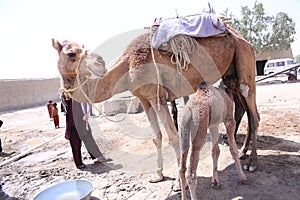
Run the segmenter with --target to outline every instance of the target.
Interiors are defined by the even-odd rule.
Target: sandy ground
[[[167,137],[164,131],[164,170],[165,180],[154,184],[148,182],[148,177],[156,168],[155,146],[152,144],[149,124],[144,113],[128,115],[124,121],[116,123],[100,117],[90,119],[94,136],[101,150],[114,161],[106,164],[94,164],[83,147],[84,162],[88,165],[88,169],[83,171],[76,169],[73,162],[69,142],[64,138],[65,120],[64,115],[60,113],[60,128],[55,130],[53,122],[48,119],[46,106],[34,108],[1,114],[0,119],[5,122],[0,130],[0,135],[5,153],[14,153],[6,156],[2,154],[0,158],[0,173],[4,190],[9,194],[20,199],[32,199],[44,189],[63,181],[77,179],[85,179],[91,181],[93,185],[92,199],[137,199],[181,199],[181,192],[172,192],[171,187],[177,175],[177,171],[174,152],[169,146]],[[236,171],[227,146],[221,145],[221,153],[219,163],[219,176],[221,183],[221,189],[212,189],[210,181],[212,173],[210,150],[210,143],[208,142],[201,153],[198,171],[198,191],[200,199],[260,199],[264,200],[273,199],[299,199],[300,193],[300,122],[300,83],[278,83],[274,81],[270,84],[257,84],[257,102],[261,120],[258,132],[258,148],[259,168],[255,173],[245,172],[250,185],[242,185],[238,184]],[[240,127],[238,139],[239,148],[247,130],[246,119],[244,118]],[[110,118],[117,119],[125,116],[121,114]],[[179,111],[183,108],[179,100]],[[8,160],[18,157],[18,159],[8,162]],[[224,133],[222,126],[219,132]]]

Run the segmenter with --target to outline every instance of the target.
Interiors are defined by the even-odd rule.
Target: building
[[[287,48],[289,49],[277,50],[272,51],[261,53],[263,54],[256,55],[256,67],[257,75],[263,75],[264,73],[264,67],[266,62],[271,59],[288,58],[293,58],[292,50],[291,48]]]

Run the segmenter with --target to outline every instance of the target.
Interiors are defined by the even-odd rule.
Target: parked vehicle
[[[278,59],[268,60],[265,65],[264,70],[264,74],[267,75],[278,72],[291,67],[296,65],[297,63],[294,59],[290,58],[281,58],[283,59]]]

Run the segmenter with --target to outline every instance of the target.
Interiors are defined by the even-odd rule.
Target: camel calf
[[[197,176],[196,172],[199,159],[199,154],[201,149],[204,145],[206,140],[207,130],[209,128],[211,135],[212,145],[213,171],[213,175],[212,179],[213,185],[219,187],[219,181],[217,171],[217,164],[220,152],[218,141],[219,136],[218,131],[218,125],[223,121],[226,127],[231,154],[234,160],[240,182],[245,183],[246,181],[246,177],[242,169],[238,154],[238,149],[234,137],[234,132],[236,124],[233,115],[233,111],[234,105],[232,99],[223,90],[216,88],[209,84],[205,83],[201,83],[193,98],[187,103],[182,112],[180,135],[181,145],[181,153],[179,174],[181,182],[182,195],[182,199],[186,199],[186,181],[187,183],[193,200],[197,200],[197,194],[196,190],[197,184]],[[189,149],[190,149],[189,165],[187,169],[186,164]],[[191,141],[191,148],[188,147]]]

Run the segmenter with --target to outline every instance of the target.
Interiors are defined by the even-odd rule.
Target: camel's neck
[[[97,81],[95,91],[94,102],[97,103],[101,102],[110,98],[114,95],[128,90],[130,89],[130,84],[128,81],[128,72],[129,68],[125,61],[123,62],[119,60],[113,65],[111,70],[102,78]]]

